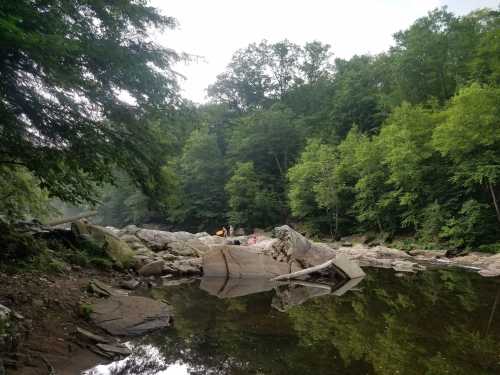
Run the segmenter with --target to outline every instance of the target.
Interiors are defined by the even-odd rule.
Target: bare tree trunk
[[[91,212],[86,212],[75,216],[61,219],[53,220],[46,223],[46,225],[50,226],[54,226],[67,223],[73,222],[83,218],[85,218],[97,215],[97,211],[89,211]]]
[[[377,214],[377,225],[380,233],[383,233],[383,228],[381,224],[380,218],[379,218]]]
[[[279,170],[281,176],[284,177],[284,175],[282,167],[276,154],[273,154],[275,161]]]
[[[491,182],[488,182],[488,185],[492,198],[496,213],[498,222],[500,223],[500,210],[498,204],[493,186]]]
[[[270,280],[273,281],[277,281],[287,279],[291,279],[296,278],[302,276],[308,275],[308,274],[322,270],[331,266],[334,260],[335,259],[332,259],[328,261],[319,265],[307,268],[299,271],[293,272],[288,274],[280,275]]]
[[[491,325],[493,321],[493,317],[496,311],[497,306],[500,295],[500,288],[498,288],[496,296],[493,304],[492,307],[486,331],[486,337],[489,333],[489,331],[491,327]]]
[[[338,216],[339,218],[338,206],[336,206],[335,209],[335,237],[338,237]]]
[[[333,223],[333,215],[330,214],[330,210],[328,209],[327,208],[327,213],[329,225],[329,229],[330,235],[332,240],[334,240]]]

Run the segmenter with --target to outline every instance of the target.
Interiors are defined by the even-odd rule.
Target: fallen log
[[[60,219],[53,220],[46,223],[47,226],[54,226],[62,224],[70,223],[76,221],[80,219],[89,217],[97,215],[97,211],[88,211],[90,212],[85,212],[71,217]]]
[[[276,277],[271,279],[271,281],[275,281],[291,279],[307,275],[324,269],[327,268],[333,264],[334,260],[335,259],[332,259],[328,261],[321,264],[298,271],[286,274],[280,275]]]

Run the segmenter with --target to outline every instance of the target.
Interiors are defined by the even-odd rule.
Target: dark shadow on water
[[[497,308],[500,285],[499,280],[482,278],[475,274],[457,270],[436,270],[397,277],[392,270],[370,269],[363,281],[356,285],[331,285],[323,283],[309,285],[305,282],[270,283],[266,280],[229,280],[205,279],[200,282],[173,287],[156,288],[152,292],[155,298],[164,298],[171,302],[176,312],[174,327],[134,341],[133,355],[124,361],[115,364],[116,369],[96,370],[92,375],[165,374],[171,375],[190,374],[347,374],[398,374],[421,375],[450,374],[465,375],[500,374],[500,316]]]

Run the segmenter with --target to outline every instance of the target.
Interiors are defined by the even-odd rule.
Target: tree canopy
[[[68,1],[64,0],[22,1],[3,1],[0,7],[0,88],[0,165],[21,165],[27,168],[40,180],[40,185],[52,195],[68,201],[80,202],[94,198],[95,184],[112,181],[112,170],[116,167],[123,168],[146,188],[146,180],[156,173],[155,153],[147,152],[142,146],[155,147],[146,122],[149,117],[167,109],[174,109],[179,99],[177,77],[171,65],[182,57],[172,50],[158,46],[149,36],[151,29],[166,29],[175,27],[175,20],[162,14],[142,0],[129,0],[117,2],[86,0]]]

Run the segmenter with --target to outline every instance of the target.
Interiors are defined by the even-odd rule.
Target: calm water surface
[[[173,287],[155,288],[151,293],[153,297],[167,300],[174,306],[176,313],[174,326],[166,330],[132,341],[133,355],[124,360],[89,370],[86,374],[99,375],[152,374],[173,375],[198,374],[342,374],[409,374],[421,375],[454,374],[500,374],[500,281],[486,278],[461,270],[435,270],[414,274],[396,274],[393,270],[365,269],[367,275],[358,285],[348,285],[333,293],[323,286],[283,285],[275,288],[264,281],[243,282],[209,279]]]

